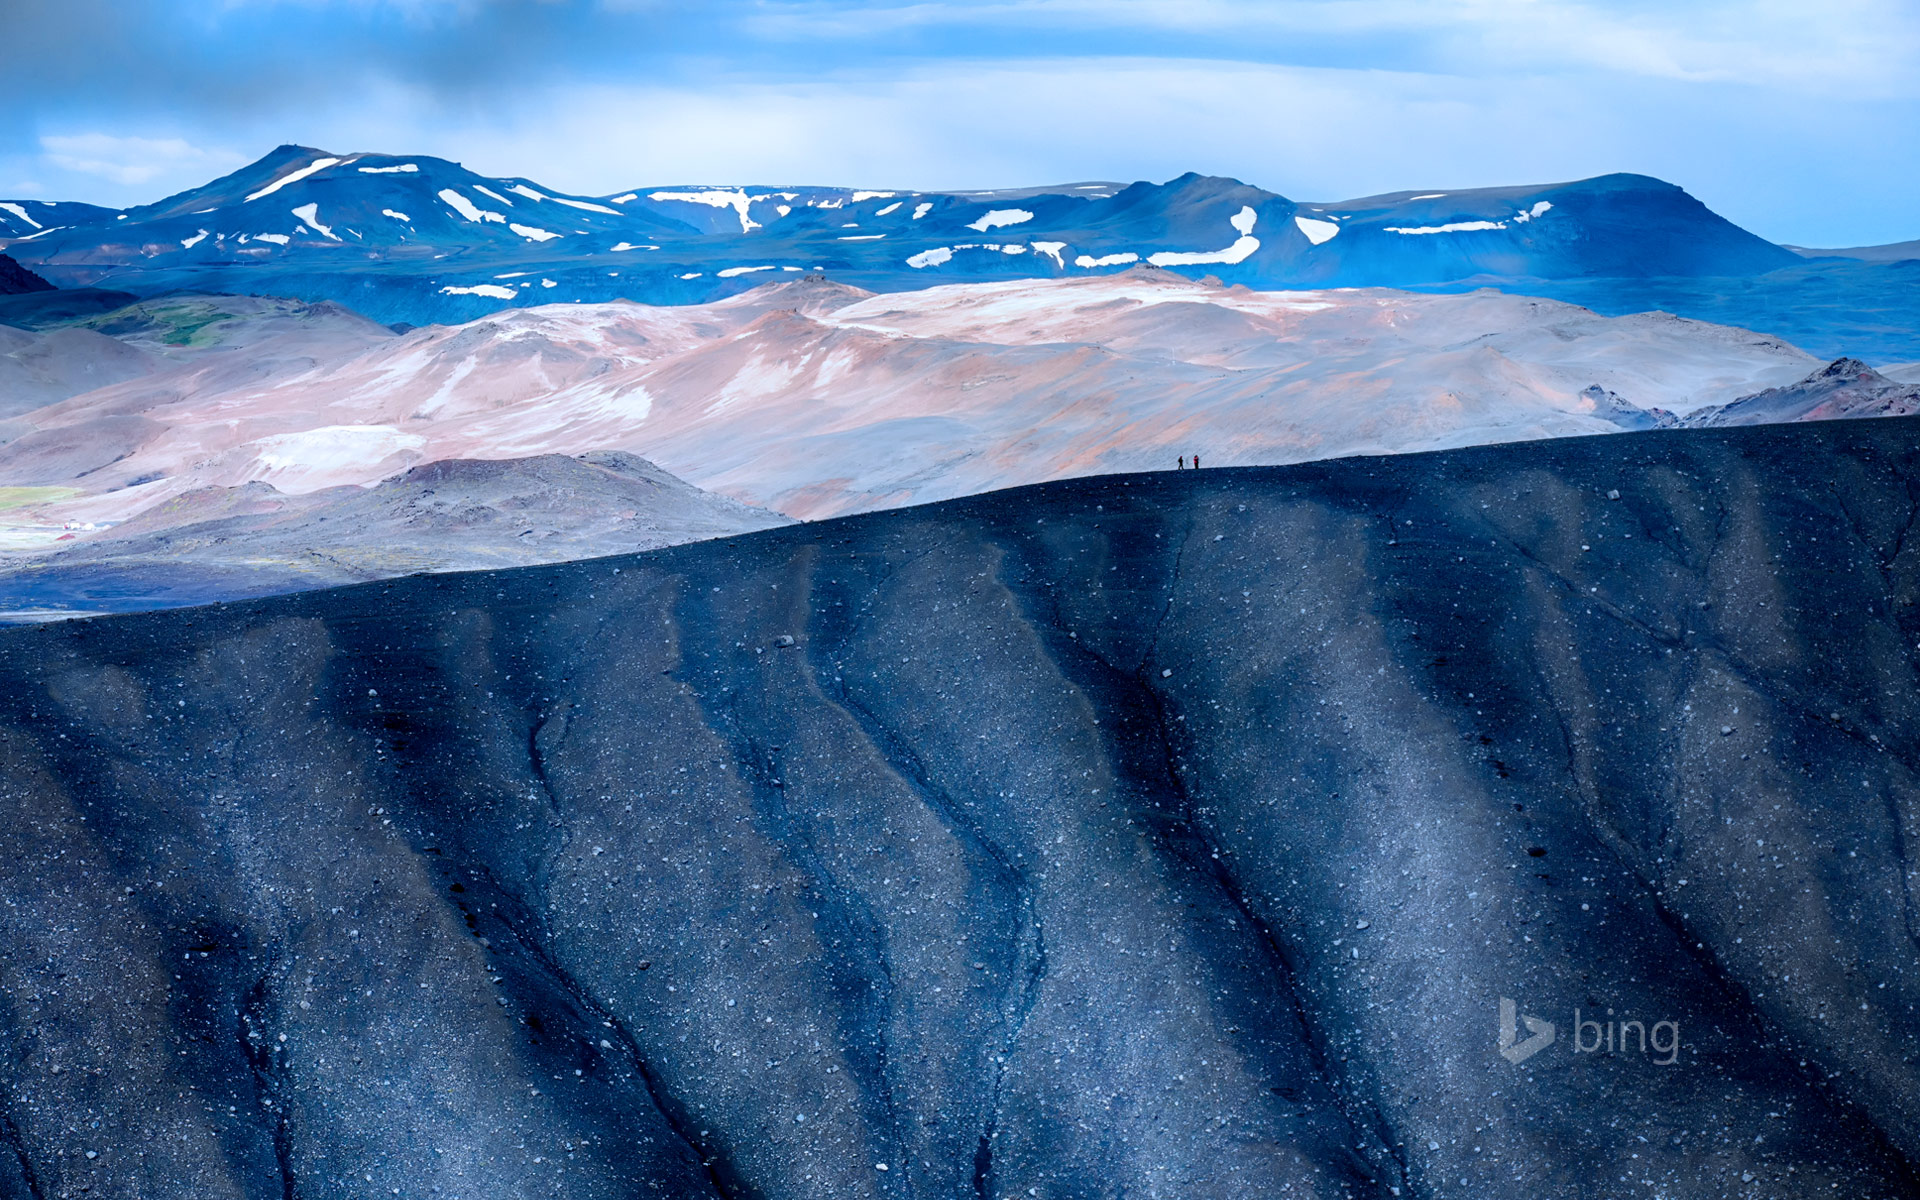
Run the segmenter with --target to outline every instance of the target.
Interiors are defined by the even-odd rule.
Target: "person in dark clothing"
[[[1192,464],[1195,469],[1200,468],[1200,458],[1197,454],[1192,457]]]
[[[1186,463],[1184,454],[1178,460],[1180,469],[1185,469]]]

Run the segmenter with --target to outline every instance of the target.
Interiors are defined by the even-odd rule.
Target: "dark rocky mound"
[[[1624,435],[1294,467],[1085,479],[616,559],[451,576],[15,631],[0,639],[0,1196],[182,1196],[1887,1197],[1920,1195],[1919,966],[1918,421]]]
[[[0,253],[0,295],[15,295],[56,290],[54,285],[24,267],[10,256]]]
[[[1840,358],[1795,384],[1766,390],[1725,404],[1693,412],[1677,423],[1691,427],[1711,427],[1786,422],[1920,415],[1920,385],[1894,382],[1855,358]]]
[[[132,303],[137,299],[132,293],[96,288],[77,288],[10,295],[0,294],[0,324],[25,329],[42,329],[103,314]]]

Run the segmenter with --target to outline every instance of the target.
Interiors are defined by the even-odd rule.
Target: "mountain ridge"
[[[1446,282],[1488,272],[1545,277],[1756,274],[1800,259],[1726,222],[1675,185],[1620,173],[1560,184],[1382,195],[1338,203],[1301,203],[1235,179],[1187,173],[1167,181],[964,192],[804,187],[650,187],[599,197],[573,197],[517,177],[484,177],[430,155],[340,154],[290,144],[211,183],[132,209],[77,214],[68,226],[27,228],[0,208],[0,243],[30,253],[62,282],[143,289],[275,291],[300,297],[317,287],[384,320],[390,314],[346,295],[356,275],[410,324],[524,300],[521,277],[573,299],[637,298],[670,303],[710,300],[748,287],[756,274],[823,270],[856,285],[884,291],[944,282],[1099,273],[1141,262],[1254,286],[1387,286]],[[241,277],[260,285],[229,289]]]

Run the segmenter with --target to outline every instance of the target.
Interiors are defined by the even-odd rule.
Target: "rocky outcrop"
[[[1918,421],[1619,435],[1292,467],[1087,478],[609,560],[403,580],[226,606],[9,631],[0,646],[0,1196],[764,1196],[1870,1197],[1920,1194],[1916,838]]]
[[[6,296],[55,290],[54,285],[29,270],[8,255],[0,254],[0,296]]]
[[[1920,415],[1920,385],[1898,383],[1886,377],[1858,359],[1842,357],[1791,386],[1768,389],[1727,404],[1699,410],[1682,419],[1679,424],[1692,427],[1714,427],[1782,422]]]
[[[1659,407],[1642,408],[1597,384],[1592,384],[1582,391],[1581,399],[1590,405],[1593,414],[1626,430],[1638,431],[1669,427],[1677,423],[1677,418],[1668,410]]]

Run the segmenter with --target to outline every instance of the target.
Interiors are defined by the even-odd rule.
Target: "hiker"
[[[1179,457],[1179,469],[1185,469],[1186,465],[1185,456],[1183,455]]]
[[[1200,458],[1197,454],[1192,457],[1193,468],[1198,469],[1200,466]]]

